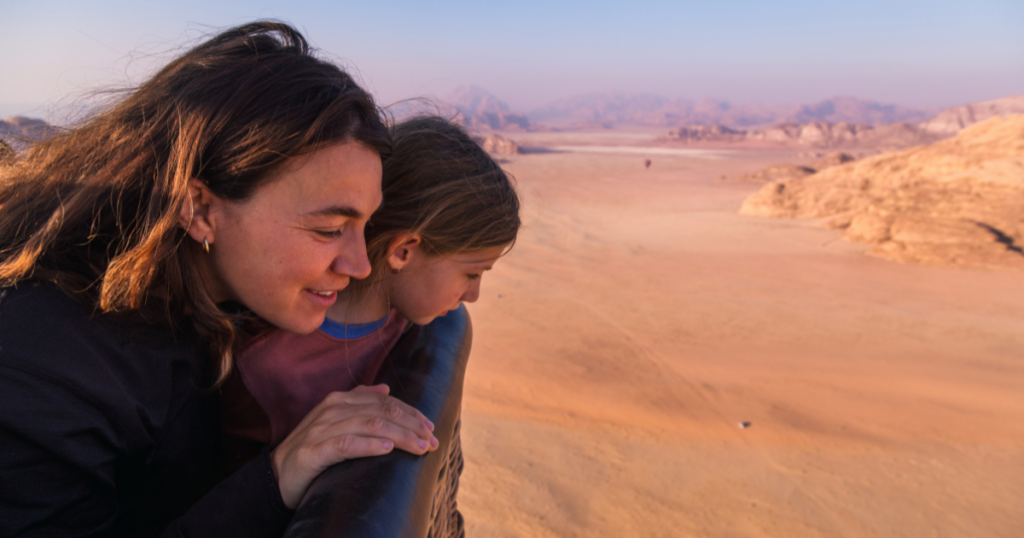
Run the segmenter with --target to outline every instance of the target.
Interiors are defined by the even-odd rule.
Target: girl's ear
[[[386,260],[391,270],[396,272],[401,270],[416,256],[420,254],[419,246],[422,240],[420,234],[408,233],[400,233],[393,238],[388,244],[388,255]]]
[[[211,245],[215,242],[216,228],[215,221],[212,217],[211,206],[220,202],[220,198],[213,194],[205,184],[194,178],[189,180],[187,188],[187,197],[182,205],[179,216],[179,226],[184,229],[191,238],[201,244],[205,242]]]

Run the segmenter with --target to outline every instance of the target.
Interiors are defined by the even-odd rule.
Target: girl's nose
[[[460,300],[463,302],[472,303],[478,300],[480,292],[482,277],[473,280],[470,286],[462,296]]]

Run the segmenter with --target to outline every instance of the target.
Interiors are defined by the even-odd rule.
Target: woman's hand
[[[438,448],[438,441],[432,434],[433,424],[419,411],[388,395],[390,388],[386,385],[360,386],[348,392],[333,392],[309,413],[295,429],[271,454],[271,461],[286,507],[295,509],[313,479],[329,466],[349,459],[387,454],[396,447],[414,454],[423,454]]]

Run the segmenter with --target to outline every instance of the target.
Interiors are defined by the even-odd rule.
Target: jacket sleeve
[[[118,481],[139,478],[125,476],[125,445],[115,419],[99,411],[86,395],[78,394],[57,380],[0,363],[0,537],[28,536],[97,537],[140,536],[140,529],[125,529],[117,519],[123,498],[118,493]],[[264,453],[217,485],[164,529],[146,529],[145,535],[159,534],[166,537],[281,536],[291,516],[281,500],[279,490],[270,466],[269,454]],[[172,504],[180,500],[169,498],[165,502]]]
[[[281,537],[291,517],[293,512],[285,507],[271,465],[268,446],[257,458],[252,460],[219,484],[164,531],[161,538],[233,537]]]
[[[71,537],[105,535],[112,527],[117,510],[116,495],[116,455],[120,448],[114,427],[88,403],[59,385],[17,369],[0,365],[0,506],[0,536],[55,535]]]

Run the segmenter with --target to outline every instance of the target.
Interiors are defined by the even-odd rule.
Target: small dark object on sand
[[[740,429],[744,429],[749,428],[752,424],[751,422],[747,421],[742,421],[740,422],[739,423],[739,427]]]
[[[645,163],[645,169],[650,168],[652,161],[649,159],[645,159],[644,165]]]

